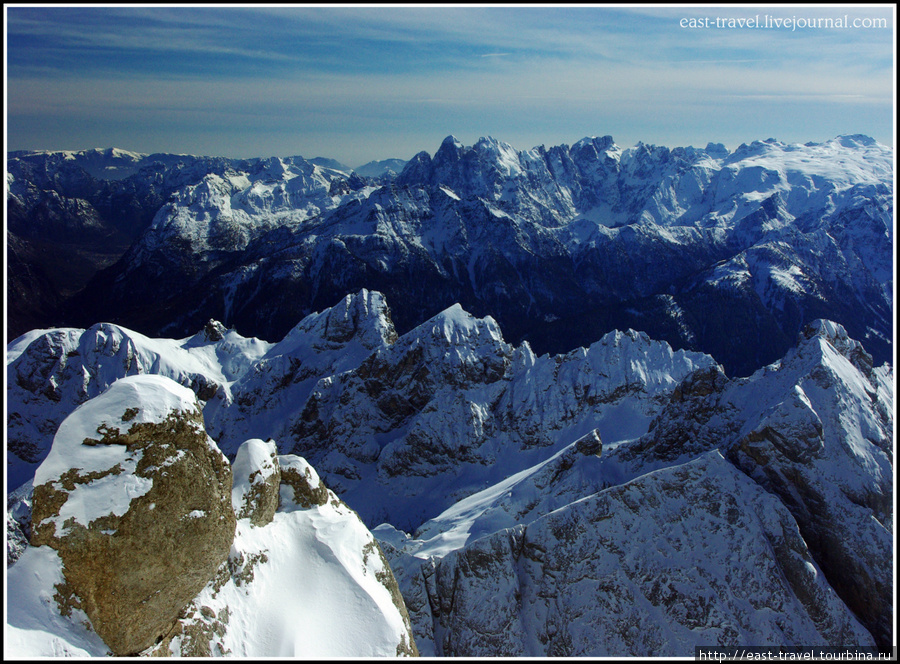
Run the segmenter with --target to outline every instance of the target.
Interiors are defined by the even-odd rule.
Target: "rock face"
[[[417,631],[433,634],[434,655],[443,656],[620,656],[693,656],[695,646],[715,644],[803,645],[812,643],[874,645],[870,635],[831,589],[806,546],[788,509],[713,451],[681,466],[663,469],[579,500],[530,522],[481,538],[439,559],[423,560],[388,549],[396,567],[402,568],[404,591],[413,598],[426,596],[430,607],[428,625]]]
[[[191,657],[227,656],[250,657],[397,657],[418,655],[411,625],[399,587],[379,546],[356,514],[321,483],[315,470],[303,458],[293,455],[275,456],[276,443],[250,439],[239,447],[235,463],[234,509],[239,521],[229,557],[213,578],[184,609],[175,626],[159,644],[140,654]],[[277,511],[262,506],[278,505]]]
[[[134,376],[116,381],[105,393],[81,406],[61,424],[50,453],[35,475],[32,546],[46,545],[59,552],[66,582],[58,588],[57,601],[64,615],[76,607],[86,612],[94,629],[115,654],[125,656],[146,649],[170,630],[182,608],[208,583],[229,553],[236,523],[231,507],[231,470],[227,460],[204,430],[202,414],[193,392],[162,376]]]
[[[876,368],[865,350],[834,322],[817,321],[804,329],[795,347],[782,360],[747,378],[728,379],[718,366],[705,366],[691,373],[674,389],[643,435],[604,447],[601,458],[578,452],[578,441],[550,458],[456,503],[408,536],[386,525],[375,530],[395,568],[424,653],[431,655],[663,654],[691,656],[691,643],[783,643],[875,644],[884,650],[892,644],[893,502],[893,372],[889,364]],[[744,597],[742,589],[709,590],[737,579],[780,606],[772,623],[755,609],[746,615],[731,597]],[[641,548],[640,526],[615,526],[632,508],[653,534]],[[766,574],[787,581],[782,589],[773,588],[768,577],[753,578],[749,568],[770,569]],[[708,542],[732,526],[744,533],[718,546]],[[763,523],[764,537],[753,544],[754,521]],[[694,510],[708,511],[715,505],[723,524]],[[628,597],[624,604],[603,605],[604,597]],[[618,560],[619,570],[611,562],[609,577],[597,572],[609,560]],[[735,541],[742,543],[724,559],[717,556]],[[608,596],[589,585],[603,578]],[[560,589],[564,579],[573,579],[573,588]],[[672,545],[672,529],[684,529]],[[663,593],[650,582],[672,586]],[[592,514],[602,496],[605,509]],[[694,561],[672,567],[667,560]],[[763,557],[746,562],[754,550]],[[543,635],[537,642],[521,635]],[[572,538],[585,543],[575,550]],[[802,572],[814,564],[815,575]]]
[[[372,352],[392,344],[397,338],[387,302],[381,293],[364,290],[347,295],[326,310],[303,318],[280,342],[271,345],[252,367],[234,383],[231,400],[209,409],[208,424],[212,433],[224,448],[232,450],[249,437],[263,436],[283,440],[287,424],[297,418],[310,394],[320,379],[355,368]]]

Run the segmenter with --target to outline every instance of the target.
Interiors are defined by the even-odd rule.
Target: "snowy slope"
[[[872,639],[830,587],[809,552],[789,511],[714,451],[688,463],[647,474],[628,483],[585,496],[526,525],[509,528],[477,540],[438,559],[413,558],[385,544],[405,587],[423,651],[445,656],[693,656],[695,646],[723,643],[752,645],[804,645],[809,643],[872,646]],[[415,615],[416,597],[426,596],[429,615]]]
[[[272,522],[261,528],[252,527],[248,519],[239,520],[231,555],[232,560],[244,563],[222,586],[210,585],[196,597],[188,616],[198,621],[211,611],[227,625],[212,654],[240,657],[393,657],[399,654],[397,648],[407,630],[388,590],[378,577],[386,572],[374,546],[374,539],[355,514],[332,495],[330,502],[310,509],[288,506],[276,513]],[[177,638],[169,648],[173,654],[180,654],[181,643]],[[249,582],[242,575],[246,569],[252,569]]]
[[[745,379],[728,379],[719,372],[698,372],[687,379],[642,439],[613,451],[607,461],[620,477],[626,478],[684,461],[715,447],[768,491],[779,496],[793,514],[811,550],[833,586],[882,646],[890,642],[892,590],[894,470],[893,465],[893,390],[883,380],[894,373],[889,365],[874,369],[871,356],[840,326],[828,321],[816,321],[805,328],[794,348],[780,361]]]

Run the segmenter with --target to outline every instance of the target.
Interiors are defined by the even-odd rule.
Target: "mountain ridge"
[[[251,336],[278,339],[301,317],[360,287],[380,290],[392,297],[396,325],[404,332],[456,301],[479,316],[494,315],[511,341],[529,340],[538,350],[556,352],[587,343],[613,329],[644,329],[678,347],[710,352],[732,373],[746,375],[783,354],[804,323],[822,317],[840,321],[882,361],[891,356],[892,151],[865,136],[843,135],[823,143],[787,144],[772,139],[743,144],[731,152],[718,145],[672,149],[640,143],[623,151],[609,136],[584,138],[573,145],[521,150],[487,136],[468,148],[450,135],[433,155],[418,153],[397,176],[377,180],[331,171],[301,158],[241,160],[206,159],[154,172],[158,182],[141,215],[156,212],[150,226],[128,226],[135,243],[116,264],[100,272],[53,325],[87,326],[99,319],[117,321],[147,333],[180,336],[215,317]],[[76,206],[62,219],[95,219],[94,228],[105,229],[110,212],[82,213],[99,207],[80,197],[94,185],[39,180],[15,158],[7,163],[12,181],[8,203],[14,233],[45,204]],[[75,196],[48,199],[36,189],[50,186]],[[135,297],[155,302],[158,315],[130,305]],[[41,288],[39,279],[20,284],[12,278],[15,293]],[[26,264],[36,259],[26,249],[15,251]],[[588,310],[587,327],[572,324]],[[737,338],[722,333],[725,328],[742,331]]]
[[[311,488],[320,476],[376,537],[394,573],[421,654],[438,656],[688,654],[711,634],[755,644],[801,644],[821,640],[864,647],[891,642],[893,368],[879,363],[839,324],[821,319],[806,326],[784,357],[744,378],[728,377],[712,357],[674,348],[636,330],[613,331],[592,344],[557,355],[535,353],[527,342],[509,344],[494,318],[474,316],[456,303],[408,332],[397,333],[385,294],[362,289],[303,319],[277,344],[246,337],[214,320],[185,339],[153,339],[114,324],[31,332],[8,346],[9,437],[8,478],[27,478],[42,461],[61,422],[85,417],[128,384],[152,379],[196,402],[206,433],[246,476],[247,446],[268,450],[281,468],[308,467]],[[30,491],[27,480],[9,508],[8,557],[36,564],[41,547],[28,546]],[[206,590],[183,629],[198,620],[212,630],[221,601]],[[249,523],[239,527],[235,541],[252,558],[261,543]],[[236,587],[250,559],[230,555]],[[256,496],[245,477],[230,495]],[[708,562],[698,568],[671,562],[672,556]],[[121,423],[136,419],[120,398]],[[764,573],[744,564],[748,553]],[[278,516],[270,534],[288,525]]]

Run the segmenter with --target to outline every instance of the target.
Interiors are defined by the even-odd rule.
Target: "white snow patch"
[[[4,635],[4,658],[85,657],[110,655],[109,649],[92,629],[85,628],[90,624],[83,611],[75,609],[68,618],[60,615],[54,596],[57,592],[55,586],[64,582],[62,571],[62,562],[56,551],[46,546],[27,548],[15,564],[7,569],[6,584],[7,614]]]
[[[136,423],[164,421],[170,413],[198,412],[194,392],[167,378],[155,375],[139,375],[120,379],[101,395],[81,405],[60,425],[48,456],[35,472],[34,486],[58,482],[61,476],[71,469],[76,469],[79,475],[104,474],[88,483],[77,483],[59,510],[59,516],[52,518],[58,528],[69,518],[86,527],[98,518],[109,515],[121,516],[127,511],[132,500],[149,492],[153,481],[133,474],[142,455],[142,451],[130,452],[124,445],[84,444],[85,439],[98,440],[104,436],[97,430],[101,425],[125,433]],[[122,417],[135,408],[136,412],[130,420],[124,421]],[[122,471],[112,474],[117,467]]]
[[[451,198],[458,201],[461,200],[460,198],[453,190],[446,186],[441,186],[440,189],[442,191],[446,194]]]

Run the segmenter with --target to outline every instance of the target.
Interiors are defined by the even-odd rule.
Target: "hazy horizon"
[[[883,144],[894,147],[894,6],[800,7],[369,7],[245,6],[199,7],[51,7],[6,5],[7,67],[7,150],[77,150],[114,147],[141,153],[165,152],[245,158],[294,155],[333,158],[351,167],[389,158],[408,159],[423,150],[433,154],[448,134],[471,146],[482,136],[492,136],[519,149],[574,143],[587,136],[611,135],[623,149],[639,142],[674,147],[721,142],[729,148],[770,137],[788,143],[823,142],[841,134],[866,134]],[[832,27],[837,24],[886,20],[889,27]],[[793,30],[766,24],[773,19],[793,21]]]

